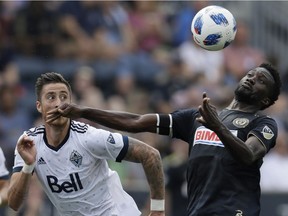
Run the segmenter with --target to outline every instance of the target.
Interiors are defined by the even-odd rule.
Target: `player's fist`
[[[36,158],[36,150],[35,145],[33,140],[24,133],[25,134],[21,135],[17,142],[17,150],[24,161],[27,165],[33,164],[35,162]]]

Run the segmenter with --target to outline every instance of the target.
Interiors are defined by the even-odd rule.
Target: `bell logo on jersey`
[[[204,145],[211,145],[215,146],[224,147],[223,143],[221,141],[215,132],[211,130],[206,128],[207,127],[200,126],[202,127],[197,128],[194,139],[194,143],[193,145],[201,144]],[[236,136],[237,136],[237,131],[231,131],[232,134]]]
[[[51,175],[47,176],[47,181],[50,188],[53,193],[60,193],[63,191],[67,193],[72,193],[70,192],[77,191],[83,189],[83,187],[78,173],[73,173],[75,174],[69,174],[70,180],[71,181],[65,181],[60,184],[60,183],[57,182],[59,181],[57,177]]]

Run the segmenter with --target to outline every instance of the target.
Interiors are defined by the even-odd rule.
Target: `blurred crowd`
[[[0,1],[0,145],[6,155],[7,169],[12,170],[15,144],[23,131],[42,123],[35,107],[34,84],[36,79],[41,73],[49,71],[59,72],[71,82],[74,94],[73,102],[83,105],[101,108],[139,113],[147,113],[152,112],[167,113],[177,109],[198,106],[202,100],[202,93],[204,90],[219,109],[227,106],[231,100],[236,83],[250,69],[265,61],[271,62],[277,66],[277,59],[254,47],[249,40],[249,22],[244,19],[237,19],[237,33],[234,42],[224,50],[215,52],[207,51],[195,45],[190,29],[191,21],[196,12],[211,3],[204,1],[168,1],[26,1]],[[162,154],[167,183],[167,216],[180,216],[179,209],[185,209],[186,201],[186,187],[185,174],[188,145],[178,140],[171,140],[161,136],[147,133],[129,134],[159,149]],[[262,191],[288,191],[288,180],[283,176],[288,167],[288,154],[287,131],[288,127],[287,108],[287,88],[283,88],[283,92],[277,103],[265,112],[278,120],[279,134],[277,147],[266,156],[262,172]],[[134,164],[128,163],[121,167],[111,161],[111,167],[119,172],[125,189],[132,194],[140,206],[145,211],[149,190],[144,180],[145,176],[141,168]],[[56,216],[42,192],[37,185],[37,179],[35,179],[28,201],[19,215],[34,216],[38,215]],[[6,215],[17,215],[7,209]],[[91,122],[86,122],[100,128],[104,127]],[[282,73],[284,79],[287,74]]]

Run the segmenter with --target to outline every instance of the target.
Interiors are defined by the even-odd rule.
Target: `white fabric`
[[[5,164],[6,160],[3,152],[1,148],[0,149],[0,178],[8,175],[9,173],[9,171],[7,169]]]
[[[44,136],[44,127],[29,130],[34,131],[31,135],[28,131],[28,135],[33,138],[36,146],[37,152],[35,171],[46,193],[61,215],[78,216],[84,215],[87,216],[126,216],[131,215],[136,216],[141,214],[134,201],[123,189],[117,173],[109,169],[106,159],[116,159],[123,147],[123,139],[121,134],[117,133],[111,133],[107,131],[98,129],[79,122],[72,121],[69,138],[61,148],[55,150],[45,143]],[[23,165],[23,161],[16,150],[15,164],[14,168],[18,167]]]

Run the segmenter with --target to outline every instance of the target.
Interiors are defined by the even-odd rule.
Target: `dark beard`
[[[235,89],[234,93],[235,95],[235,99],[240,102],[242,102],[248,104],[253,104],[257,102],[257,98],[254,97],[256,96],[252,96],[254,95],[250,93],[252,92],[247,91],[239,86]]]

